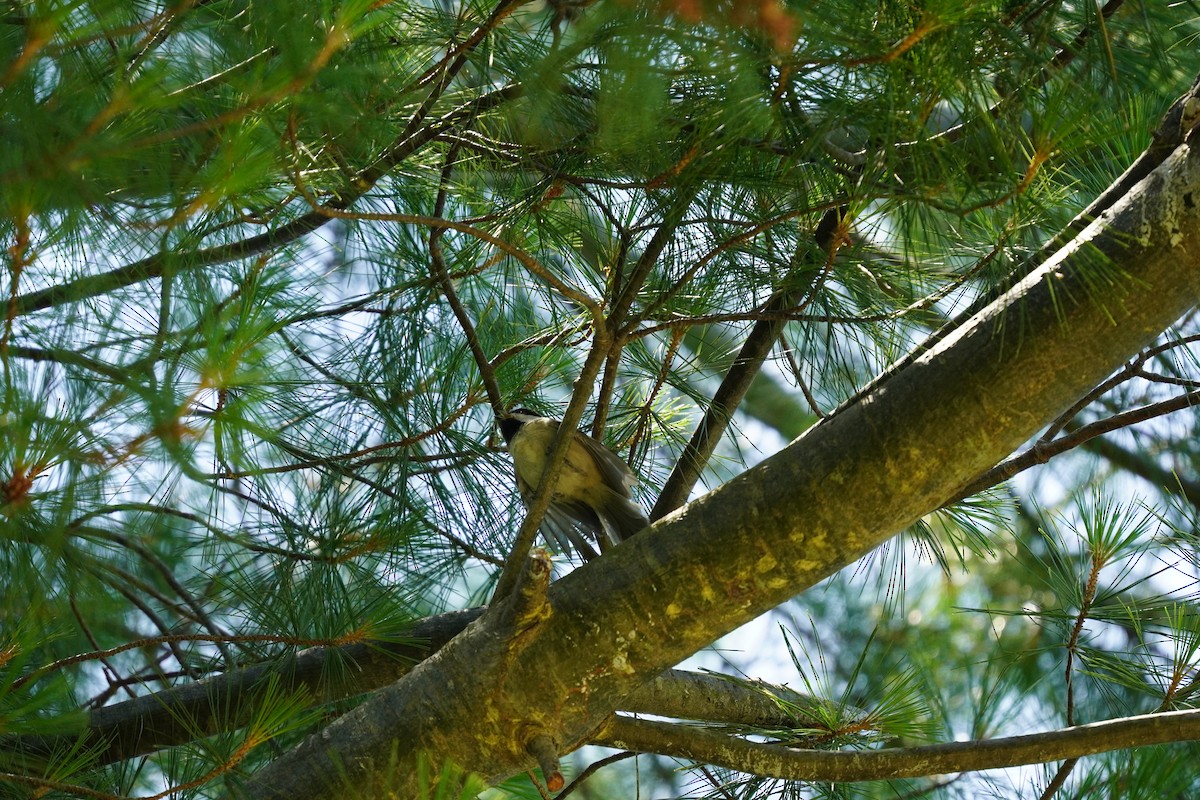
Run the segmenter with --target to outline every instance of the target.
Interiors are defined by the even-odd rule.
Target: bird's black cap
[[[533,418],[541,416],[530,410],[523,408],[517,408],[508,412],[498,420],[498,424],[503,437],[507,443],[511,443],[513,438],[529,418]]]

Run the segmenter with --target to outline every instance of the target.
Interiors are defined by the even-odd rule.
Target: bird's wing
[[[632,489],[636,484],[638,480],[627,464],[610,450],[594,438],[581,433],[577,438],[592,458],[607,484],[610,488],[626,497],[631,497]]]

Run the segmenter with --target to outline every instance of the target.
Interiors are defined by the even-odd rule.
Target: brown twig
[[[719,781],[708,766],[701,766],[699,770],[712,787],[726,800],[737,800],[729,791],[728,788]]]
[[[1098,436],[1160,416],[1200,404],[1200,390],[1125,412],[1082,426],[1074,431],[1050,442],[1039,441],[1025,451],[1006,460],[969,483],[951,502],[956,502],[1000,483],[1033,466],[1045,463],[1051,458],[1081,445]]]
[[[546,463],[545,470],[528,508],[527,513],[493,594],[492,604],[509,595],[516,585],[521,571],[535,540],[539,527],[552,498],[554,485],[567,453],[572,436],[577,429],[587,401],[610,347],[611,338],[602,315],[594,318],[593,343],[576,384],[576,388],[560,423],[554,448]]]
[[[683,505],[723,436],[736,410],[783,331],[785,321],[767,316],[756,323],[714,395],[703,417],[668,478],[650,515],[651,521],[656,521]],[[837,251],[844,239],[842,232],[844,224],[841,210],[831,209],[825,212],[813,235],[826,256],[822,270],[815,274],[809,285],[802,288],[787,287],[777,290],[766,303],[765,310],[769,312],[790,311],[806,294],[810,299],[817,290],[817,286],[831,268]],[[796,261],[791,272],[796,273],[808,266]]]
[[[800,390],[814,415],[821,420],[827,415],[821,408],[803,376],[800,365],[796,360],[794,354],[795,349],[790,343],[785,334],[781,334],[781,342],[783,346],[783,352],[794,381]]]
[[[554,800],[563,800],[580,787],[583,783],[600,769],[611,764],[636,757],[638,754],[630,752],[621,752],[606,757],[593,762],[573,778],[571,782],[556,796]]]
[[[450,278],[441,247],[441,238],[446,229],[442,227],[432,227],[429,234],[429,248],[433,275],[437,280],[448,303],[463,332],[465,339],[475,361],[494,413],[498,415],[505,411],[501,392],[490,362],[480,344],[473,321],[460,300]],[[439,219],[444,215],[448,186],[456,161],[458,149],[453,145],[446,156],[440,178],[438,191],[435,201],[433,216]]]

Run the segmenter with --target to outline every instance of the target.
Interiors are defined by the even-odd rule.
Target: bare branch
[[[1080,427],[1068,434],[1049,442],[1038,442],[1022,453],[1013,456],[987,471],[967,485],[952,502],[956,502],[1000,483],[1033,466],[1046,463],[1053,457],[1085,444],[1096,437],[1160,416],[1192,407],[1200,403],[1200,391],[1187,393],[1173,398],[1112,416]]]
[[[869,751],[828,751],[804,750],[751,741],[696,727],[616,716],[590,741],[594,744],[645,753],[658,753],[763,776],[810,782],[851,782],[923,777],[1042,763],[1149,745],[1200,740],[1200,711],[1189,710],[1129,717],[1039,733],[1011,737]]]

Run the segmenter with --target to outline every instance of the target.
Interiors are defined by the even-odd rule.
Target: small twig
[[[90,711],[95,711],[108,705],[109,700],[122,690],[134,700],[139,696],[129,687],[138,686],[147,686],[152,683],[166,686],[176,679],[189,677],[185,670],[165,670],[162,665],[171,655],[164,651],[156,661],[143,666],[135,673],[127,677],[113,676],[107,681],[108,685],[89,699],[84,705]]]
[[[1081,445],[1098,436],[1160,416],[1200,404],[1200,391],[1196,391],[1106,418],[1083,426],[1074,431],[1051,442],[1038,442],[1025,451],[1002,462],[969,483],[949,502],[956,502],[1000,483],[1033,466],[1045,463],[1053,457]]]
[[[824,212],[837,211],[845,206],[845,200],[839,199],[788,211],[761,222],[712,248],[698,259],[680,275],[667,290],[663,292],[631,322],[627,324],[624,332],[633,333],[637,324],[646,319],[665,306],[678,294],[691,284],[697,273],[724,252],[754,239],[770,229],[796,218],[819,211]]]
[[[525,774],[529,777],[531,783],[538,792],[538,796],[544,800],[553,800],[552,797],[544,786],[537,779],[535,773],[531,770],[527,770]]]
[[[727,800],[737,800],[730,793],[726,787],[716,777],[708,766],[701,766],[700,771],[714,789],[719,792]]]
[[[573,779],[555,798],[555,800],[562,800],[572,793],[601,768],[620,761],[636,757],[637,753],[627,751],[614,754],[589,764],[586,768],[577,775]]]
[[[213,637],[176,636],[171,634],[172,626],[168,625],[148,604],[135,594],[130,585],[138,583],[129,573],[111,564],[100,563],[80,565],[99,581],[106,584],[137,608],[162,633],[155,640],[164,644],[171,652],[181,669],[185,670],[191,679],[197,680],[203,676],[189,663],[187,655],[179,646],[179,642],[201,638],[213,639]],[[153,596],[168,607],[179,613],[179,609],[156,592],[148,591]],[[103,569],[121,579],[117,580],[106,579],[99,574]],[[63,659],[50,665],[52,669],[68,659]],[[36,672],[24,678],[28,679],[40,673]],[[147,591],[147,587],[143,584],[140,588]],[[112,655],[111,649],[105,653]],[[22,681],[14,681],[14,686]]]
[[[853,58],[844,61],[845,66],[850,67],[863,66],[873,64],[886,64],[896,60],[930,34],[938,30],[945,25],[932,14],[926,13],[921,18],[911,32],[888,48],[885,52],[878,54]]]
[[[1064,784],[1078,761],[1078,758],[1071,758],[1063,761],[1053,778],[1039,797],[1039,800],[1049,800]]]
[[[1109,0],[1100,11],[1096,27],[1087,26],[1081,29],[1070,43],[1059,50],[1048,66],[1044,68],[1041,78],[1043,84],[1048,81],[1053,73],[1058,71],[1072,62],[1085,45],[1092,38],[1098,27],[1102,35],[1108,32],[1105,23],[1123,4],[1125,0]],[[1112,54],[1106,39],[1106,49],[1111,68],[1112,62]],[[1115,78],[1115,68],[1113,74]]]
[[[561,421],[553,450],[547,461],[541,480],[527,509],[527,513],[493,594],[492,603],[506,597],[514,588],[534,541],[541,523],[553,495],[553,488],[574,434],[582,417],[586,402],[609,349],[610,337],[603,317],[598,314],[593,321],[594,326],[593,343],[577,382],[575,390]]]
[[[552,792],[556,792],[562,789],[565,782],[561,771],[556,744],[550,736],[544,733],[536,734],[527,744],[525,749],[536,758],[541,769],[547,788]]]
[[[434,275],[438,281],[455,317],[459,323],[476,364],[492,407],[496,413],[503,413],[503,401],[501,392],[489,359],[482,349],[472,319],[458,297],[449,275],[441,247],[441,239],[446,228],[432,227],[429,234],[429,250]],[[433,216],[440,217],[444,214],[448,184],[457,158],[458,146],[452,146],[446,157],[440,178]]]
[[[640,310],[637,314],[630,314],[638,293],[651,273],[660,256],[673,239],[687,209],[698,191],[694,188],[677,196],[631,270],[628,278],[613,302],[609,318],[611,327],[622,335],[634,330],[652,311],[654,306]],[[619,277],[614,270],[612,281],[613,291],[619,284]],[[657,300],[655,305],[665,302],[672,293],[668,293]]]
[[[182,616],[188,616],[205,628],[215,637],[214,643],[223,656],[227,668],[233,668],[237,662],[223,639],[227,635],[209,616],[200,603],[176,578],[171,568],[146,546],[125,536],[115,533],[108,533],[109,541],[131,550],[136,553],[159,573],[162,578],[193,612],[185,615],[183,609],[170,604]]]
[[[1200,381],[1161,374],[1144,370],[1139,370],[1137,376],[1149,382],[1154,383],[1177,386],[1184,388],[1195,389],[1200,388]]]
[[[787,339],[786,334],[781,334],[780,338],[783,345],[783,353],[796,384],[800,389],[813,414],[822,420],[827,415],[821,409],[802,374],[799,363],[795,360],[794,349]]]

